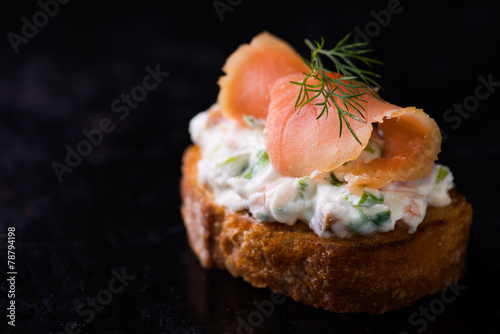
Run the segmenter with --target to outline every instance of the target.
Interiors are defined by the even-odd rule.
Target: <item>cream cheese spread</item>
[[[336,175],[335,171],[324,173],[316,172],[304,178],[285,177],[276,172],[269,160],[266,147],[263,124],[254,119],[248,118],[249,127],[242,127],[236,121],[224,118],[210,123],[209,110],[200,113],[191,120],[189,129],[193,142],[201,148],[202,156],[198,163],[198,180],[214,193],[216,203],[234,212],[246,210],[260,222],[277,222],[292,225],[300,220],[308,224],[315,233],[322,237],[334,236],[347,237],[354,234],[363,235],[378,231],[383,232],[393,230],[396,222],[406,224],[409,233],[413,233],[426,215],[427,206],[441,207],[452,203],[448,192],[453,186],[453,175],[447,167],[435,163],[431,175],[416,180],[403,182],[393,182],[381,189],[364,188],[364,193],[360,196],[350,193],[341,175]],[[367,161],[380,157],[382,153],[381,136],[374,135],[363,152],[358,158]],[[216,104],[211,108],[219,108]]]

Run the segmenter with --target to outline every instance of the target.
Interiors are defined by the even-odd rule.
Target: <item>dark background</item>
[[[330,47],[346,34],[370,27],[372,36],[373,56],[387,64],[377,69],[382,77],[383,97],[395,104],[420,107],[434,117],[447,136],[439,160],[452,168],[458,189],[467,196],[475,211],[469,246],[468,273],[460,283],[468,288],[436,318],[426,322],[425,333],[500,333],[499,285],[500,221],[498,210],[499,172],[498,110],[500,86],[466,118],[446,123],[444,112],[474,95],[481,76],[499,82],[499,14],[492,2],[472,1],[426,4],[420,1],[401,1],[402,12],[392,15],[385,27],[375,23],[374,13],[387,9],[388,1],[345,1],[340,4],[306,1],[298,5],[260,1],[232,1],[232,11],[224,11],[222,22],[211,1],[72,1],[59,7],[59,12],[15,53],[7,37],[8,32],[21,33],[23,15],[31,20],[40,7],[35,0],[3,4],[0,16],[0,224],[1,328],[6,328],[6,227],[16,227],[16,331],[28,333],[58,333],[70,321],[82,333],[237,333],[238,318],[246,320],[257,309],[253,302],[268,301],[270,290],[254,288],[222,271],[202,269],[187,244],[180,214],[179,182],[181,154],[190,142],[187,130],[189,119],[215,102],[221,68],[230,52],[266,29],[291,43],[303,56],[308,54],[302,39],[324,37]],[[427,307],[440,295],[426,297],[405,309],[378,316],[329,313],[286,300],[252,332],[331,333],[417,333],[425,328],[410,324],[409,317],[421,307]],[[95,129],[103,118],[111,119],[116,128],[88,155],[60,184],[51,166],[53,161],[64,162],[67,144],[74,148],[84,137],[81,131]],[[156,67],[171,74],[121,121],[111,109],[111,102],[141,83],[147,66]],[[136,277],[88,323],[75,309],[108,287],[114,268]]]

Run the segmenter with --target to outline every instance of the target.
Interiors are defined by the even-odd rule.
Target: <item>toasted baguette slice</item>
[[[426,217],[414,234],[409,234],[406,227],[397,224],[393,231],[364,236],[320,238],[305,224],[300,222],[292,226],[279,223],[260,223],[246,212],[233,213],[215,204],[213,194],[197,181],[197,163],[200,157],[200,148],[192,146],[184,153],[181,184],[182,212],[190,245],[204,267],[226,269],[235,277],[241,277],[256,287],[267,287],[303,303],[335,312],[365,312],[376,314],[405,307],[427,294],[433,294],[456,282],[464,274],[466,251],[472,217],[472,207],[458,191],[452,190],[452,204],[442,208],[429,207]]]

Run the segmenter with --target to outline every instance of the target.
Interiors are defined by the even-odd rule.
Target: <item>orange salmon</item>
[[[357,142],[344,123],[342,133],[339,138],[339,119],[335,107],[331,105],[328,117],[324,115],[316,120],[323,107],[314,104],[324,102],[323,98],[319,97],[302,108],[299,113],[295,108],[295,103],[300,87],[289,82],[303,80],[304,75],[296,74],[282,78],[276,82],[272,92],[268,116],[266,120],[266,138],[269,157],[275,169],[284,176],[303,177],[317,171],[324,172],[334,170],[344,175],[352,191],[360,193],[359,188],[364,187],[380,188],[392,181],[406,181],[429,175],[431,171],[432,164],[440,150],[441,137],[437,123],[420,109],[412,108],[403,108],[379,100],[366,93],[360,97],[367,102],[359,102],[364,109],[365,123],[346,117],[361,143]],[[379,127],[384,134],[385,140],[382,157],[365,164],[362,159],[357,159],[369,141],[373,128],[372,123],[379,123]],[[355,110],[349,106],[348,112],[356,114]]]
[[[243,115],[251,116],[260,119],[266,120],[272,88],[276,80],[288,74],[308,71],[307,67],[298,54],[289,44],[267,32],[263,32],[252,39],[251,43],[242,45],[228,58],[222,70],[227,74],[221,77],[218,83],[220,87],[218,102],[227,117],[236,119],[241,125],[246,126]]]
[[[322,107],[314,104],[324,102],[323,97],[319,97],[306,105],[300,111],[294,107],[300,88],[289,81],[302,81],[309,69],[290,45],[267,32],[263,32],[252,39],[251,43],[240,46],[228,59],[222,70],[227,74],[219,79],[220,90],[218,102],[224,116],[235,119],[245,127],[244,115],[266,120],[265,131],[266,143],[270,160],[277,172],[284,176],[301,177],[311,175],[314,171],[325,172],[333,170],[344,178],[352,192],[360,194],[362,187],[381,188],[393,181],[404,181],[416,179],[430,174],[432,165],[440,150],[441,137],[437,123],[421,110],[413,107],[403,108],[380,100],[366,93],[361,96],[364,102],[358,100],[364,117],[364,123],[346,116],[351,126],[361,143],[357,142],[343,121],[342,134],[339,138],[340,121],[334,105],[330,106],[329,114],[317,119]],[[370,140],[375,122],[384,135],[383,156],[366,163],[361,159],[357,159]],[[350,105],[346,111],[361,117]],[[342,104],[337,97],[337,104]],[[312,85],[315,79],[310,78]]]

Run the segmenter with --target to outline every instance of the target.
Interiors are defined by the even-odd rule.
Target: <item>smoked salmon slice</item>
[[[303,81],[304,75],[294,74],[278,80],[273,87],[266,124],[266,141],[270,160],[274,168],[282,175],[296,177],[304,177],[316,171],[325,172],[333,170],[344,177],[351,191],[359,194],[362,187],[380,188],[393,181],[401,181],[412,180],[430,174],[433,161],[437,159],[437,155],[440,150],[441,137],[437,124],[420,109],[412,108],[404,108],[379,100],[367,93],[360,97],[366,102],[358,101],[364,110],[365,123],[349,118],[349,122],[361,143],[361,146],[345,127],[339,138],[339,120],[335,107],[331,106],[328,117],[317,118],[323,108],[315,104],[325,101],[321,96],[306,105],[297,113],[295,102],[300,88],[289,81]],[[379,123],[380,130],[384,133],[385,141],[382,157],[366,163],[361,159],[357,159],[368,143],[373,130],[373,123]],[[350,106],[347,111],[355,115],[355,110]]]
[[[289,74],[305,72],[309,70],[298,54],[289,44],[267,32],[263,32],[252,39],[251,43],[242,45],[228,58],[223,68],[226,75],[221,77],[218,83],[220,87],[218,102],[226,117],[236,119],[241,125],[246,126],[243,115],[251,116],[255,118],[265,120],[267,115],[272,88],[276,80]]]
[[[366,163],[361,158],[339,168],[338,172],[345,173],[344,178],[354,191],[362,187],[379,188],[387,186],[392,181],[408,181],[427,176],[431,173],[432,166],[440,151],[441,137],[438,124],[422,110],[411,107],[398,110],[369,109],[369,115],[371,123],[377,123],[385,138],[385,143],[383,149],[383,156]]]
[[[246,126],[244,115],[265,120],[265,135],[269,158],[275,170],[283,176],[300,177],[308,176],[317,171],[322,172],[334,171],[335,175],[343,178],[352,192],[360,195],[362,187],[381,188],[393,181],[406,181],[428,176],[440,150],[441,137],[437,123],[421,110],[413,107],[403,108],[378,99],[365,92],[361,97],[364,101],[356,100],[362,107],[364,122],[347,117],[348,122],[361,143],[357,142],[344,123],[342,135],[339,136],[340,120],[334,105],[330,106],[328,115],[319,117],[322,107],[315,104],[324,102],[322,95],[303,106],[299,111],[295,106],[300,87],[290,81],[302,82],[309,69],[291,46],[269,33],[263,32],[252,39],[251,43],[240,46],[227,60],[223,68],[226,75],[219,79],[220,91],[217,101],[224,116],[238,121],[241,125]],[[366,163],[358,157],[369,142],[373,129],[373,124],[377,124],[384,136],[383,155]],[[355,115],[360,116],[350,105],[346,110]],[[312,76],[309,83],[316,84]],[[222,115],[217,113],[214,122]]]
[[[296,177],[302,177],[308,175],[317,170],[322,171],[329,171],[340,166],[345,162],[357,158],[370,138],[370,125],[357,121],[351,122],[351,126],[361,142],[363,147],[350,134],[344,133],[339,139],[339,120],[332,112],[317,119],[321,111],[321,107],[314,104],[324,102],[323,97],[319,97],[313,102],[306,104],[299,112],[295,108],[295,104],[300,88],[290,81],[303,81],[304,74],[293,74],[278,80],[272,89],[268,115],[266,121],[266,141],[270,160],[275,169],[282,175]],[[312,77],[308,83],[315,84]]]

